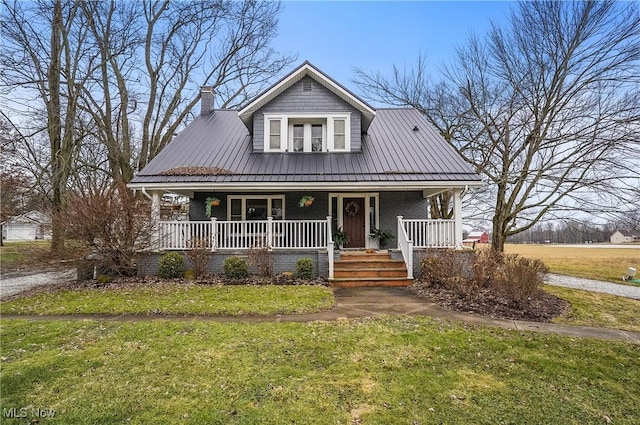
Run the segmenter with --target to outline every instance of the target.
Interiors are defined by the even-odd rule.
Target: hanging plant
[[[351,201],[345,205],[345,212],[348,216],[352,217],[356,215],[357,215],[360,210],[359,204],[355,201]]]
[[[207,197],[205,201],[205,211],[207,218],[210,218],[211,214],[211,209],[212,207],[216,207],[220,205],[220,201],[218,198],[214,197]]]
[[[298,205],[302,208],[311,206],[314,200],[314,197],[310,196],[303,196],[300,201]]]

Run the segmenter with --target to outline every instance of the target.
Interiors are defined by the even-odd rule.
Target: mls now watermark
[[[30,406],[29,407],[15,408],[3,408],[2,413],[3,417],[8,418],[53,418],[56,413],[54,409],[48,408],[41,408]]]

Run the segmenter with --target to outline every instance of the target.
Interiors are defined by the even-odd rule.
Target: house
[[[26,241],[47,239],[51,239],[51,219],[48,215],[38,211],[31,211],[11,218],[2,223],[2,239],[8,241]]]
[[[487,232],[479,230],[474,230],[469,233],[464,241],[466,243],[483,243],[481,244],[489,243],[489,235]]]
[[[614,244],[630,243],[635,242],[640,242],[640,232],[636,232],[627,230],[618,230],[613,233],[610,238],[610,242]]]
[[[375,109],[307,61],[238,110],[213,109],[214,95],[212,89],[204,87],[201,93],[201,114],[192,122],[132,180],[129,186],[152,197],[152,219],[158,222],[158,250],[184,250],[192,237],[205,237],[215,253],[209,267],[218,272],[225,257],[247,251],[252,245],[272,248],[275,272],[295,271],[295,260],[304,257],[312,257],[318,275],[338,280],[333,270],[337,260],[355,251],[380,248],[371,236],[375,229],[390,230],[394,236],[392,249],[386,255],[403,262],[405,279],[419,269],[420,250],[436,247],[462,248],[462,219],[461,198],[468,189],[482,185],[479,177],[416,109]],[[189,222],[163,222],[159,220],[159,200],[166,191],[190,197]],[[450,220],[427,220],[429,198],[445,191],[453,191],[455,217]],[[337,231],[348,240],[339,254],[333,241]]]

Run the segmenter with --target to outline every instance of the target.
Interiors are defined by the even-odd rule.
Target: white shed
[[[2,238],[7,241],[23,241],[49,239],[51,238],[51,219],[48,215],[38,211],[30,211],[30,212],[15,216],[2,223]]]

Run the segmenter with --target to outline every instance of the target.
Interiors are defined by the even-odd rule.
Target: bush
[[[242,279],[248,277],[249,274],[247,261],[244,258],[235,256],[225,259],[223,264],[224,272],[225,277],[229,279]]]
[[[300,258],[296,263],[296,274],[298,278],[302,279],[309,280],[313,278],[313,260],[310,258]]]
[[[252,246],[249,251],[248,260],[251,265],[256,268],[260,276],[267,278],[273,277],[273,257],[272,252],[269,248],[265,246],[255,247]]]
[[[528,301],[536,298],[543,283],[548,269],[543,262],[537,259],[532,259],[521,257],[515,254],[503,255],[502,267],[498,268],[499,272],[495,273],[492,283],[492,289],[499,294],[511,302],[518,306],[522,306]]]
[[[471,268],[472,272],[468,274],[469,265],[466,257],[463,253],[450,250],[433,251],[421,261],[422,281],[430,286],[440,286],[452,291],[459,297],[465,299],[477,298],[485,288],[491,293],[499,296],[509,303],[521,306],[529,300],[535,298],[548,270],[541,261],[524,258],[517,255],[506,255],[488,248],[475,252]]]
[[[189,239],[186,255],[191,263],[192,267],[193,278],[198,278],[205,274],[209,262],[211,257],[211,251],[210,240],[205,238],[195,238],[190,240]]]
[[[67,241],[65,251],[71,245],[83,252],[77,255],[85,257],[90,254],[101,258],[100,263],[105,269],[105,274],[131,276],[136,275],[137,255],[152,246],[152,237],[155,233],[154,224],[149,218],[150,202],[139,193],[137,195],[122,183],[118,183],[106,188],[89,188],[86,193],[69,193],[65,208],[53,216],[54,223],[64,230],[64,237]]]
[[[158,266],[158,277],[169,279],[174,278],[178,278],[183,276],[185,271],[184,262],[183,256],[175,252],[170,252],[165,254],[160,258]]]
[[[467,271],[469,267],[467,256],[459,252],[452,250],[432,250],[421,262],[422,279],[429,285],[444,287],[453,291],[459,296],[463,298],[468,298],[473,296],[477,293],[479,288],[474,280]]]

